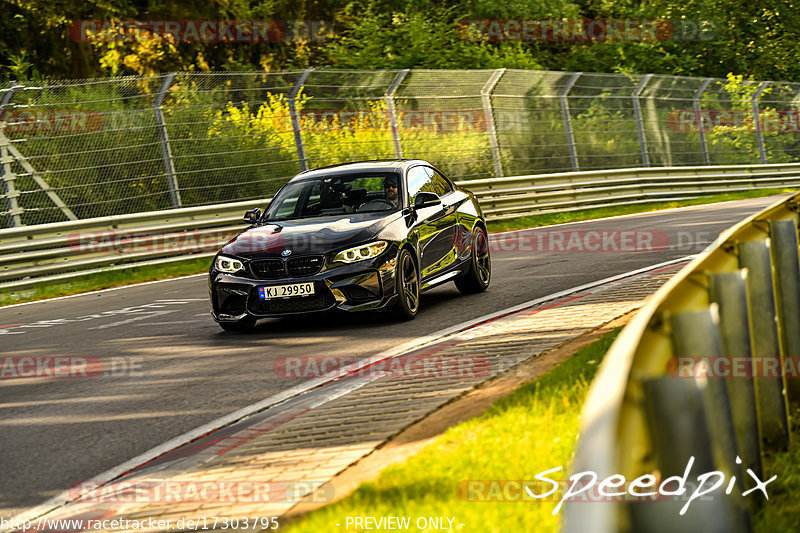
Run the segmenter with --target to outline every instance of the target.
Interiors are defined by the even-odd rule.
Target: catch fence
[[[415,70],[357,71],[308,70],[291,72],[175,73],[156,76],[49,82],[42,85],[15,82],[0,90],[0,171],[2,182],[1,228],[268,198],[289,178],[301,170],[349,161],[399,157],[427,159],[458,181],[563,172],[644,167],[787,163],[800,161],[800,84],[663,76],[505,70]]]

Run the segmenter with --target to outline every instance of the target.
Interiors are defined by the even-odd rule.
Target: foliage
[[[760,84],[746,79],[742,76],[729,73],[723,88],[728,100],[722,103],[722,107],[734,111],[740,111],[745,120],[733,121],[729,124],[715,124],[707,136],[711,147],[711,154],[719,152],[726,163],[752,163],[760,161],[758,142],[756,131],[757,127],[753,113],[752,100]],[[778,122],[778,112],[774,107],[760,106],[759,120],[765,145],[771,140],[781,143],[785,140],[783,134],[767,125]],[[769,163],[789,162],[793,159],[785,150],[777,149],[769,152]],[[769,86],[762,92],[762,98],[769,96],[772,90]]]
[[[566,3],[559,0],[448,0],[440,3],[433,0],[303,1],[265,0],[200,3],[164,3],[151,0],[76,1],[0,0],[0,78],[32,79],[38,76],[72,78],[187,70],[277,70],[316,67],[363,68],[516,68],[629,73],[654,73],[722,77],[731,71],[758,79],[793,80],[800,78],[800,4],[795,0],[765,0],[757,3],[738,0],[655,0],[647,3],[636,0],[596,0]],[[305,36],[273,42],[216,43],[174,42],[168,38],[133,41],[84,42],[70,34],[70,23],[82,20],[324,20],[333,30],[332,38],[310,39]],[[466,39],[456,24],[462,19],[629,19],[663,20],[670,30],[659,34],[659,39],[601,40],[590,42],[494,42]]]
[[[389,158],[396,156],[387,106],[384,100],[366,101],[361,109],[326,115],[313,111],[313,98],[300,92],[296,100],[296,109],[306,157],[311,168],[358,160]],[[266,101],[254,111],[247,102],[236,104],[229,102],[225,109],[217,111],[209,127],[209,137],[235,139],[228,148],[239,166],[243,164],[242,153],[255,153],[254,158],[263,158],[262,150],[270,153],[270,159],[288,161],[295,157],[295,141],[288,101],[285,95],[268,93]],[[465,124],[461,123],[448,132],[437,125],[414,125],[401,127],[402,149],[407,157],[432,158],[444,172],[458,176],[489,173],[491,167],[486,162],[492,160],[486,132],[472,130]],[[404,124],[404,114],[401,110],[397,115],[397,122]],[[450,148],[443,152],[442,145]],[[470,157],[463,157],[466,151]]]

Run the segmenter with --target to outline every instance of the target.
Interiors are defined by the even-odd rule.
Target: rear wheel
[[[230,332],[243,332],[252,330],[256,326],[257,319],[251,316],[249,316],[236,322],[219,322],[219,326],[224,330]]]
[[[415,317],[419,309],[420,293],[419,275],[416,262],[412,254],[408,250],[402,249],[398,257],[397,268],[395,276],[398,299],[394,306],[393,312],[396,317],[401,320],[410,320]]]
[[[483,292],[488,288],[491,278],[491,259],[486,230],[480,227],[475,227],[471,241],[471,259],[467,272],[456,278],[454,281],[459,291],[463,294],[467,294]]]

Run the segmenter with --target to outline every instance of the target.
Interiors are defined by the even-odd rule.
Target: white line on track
[[[336,370],[324,376],[309,380],[299,385],[212,421],[202,426],[174,438],[118,466],[92,477],[93,482],[106,483],[176,448],[207,434],[316,388],[336,380],[344,374],[395,356],[430,345],[449,335],[465,330],[489,320],[578,292],[614,282],[638,274],[690,260],[696,256],[692,255],[659,263],[574,287],[538,298],[446,328],[364,359],[345,368]],[[19,523],[26,520],[33,520],[50,512],[66,504],[77,496],[69,491],[65,491],[60,494],[27,511],[12,518],[11,522]],[[332,389],[329,394],[335,395],[342,393]],[[329,399],[323,398],[319,403],[325,403]],[[10,530],[1,528],[0,532]]]
[[[193,278],[208,275],[205,273],[196,274],[146,282],[142,282],[105,289],[86,292],[76,294],[45,299],[9,305],[0,307],[0,311],[16,307],[25,306],[62,300],[97,294],[150,285]]]

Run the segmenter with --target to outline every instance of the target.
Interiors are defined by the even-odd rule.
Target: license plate
[[[310,283],[302,283],[270,286],[264,287],[259,287],[259,298],[263,300],[279,298],[314,295],[314,284],[309,282]]]

